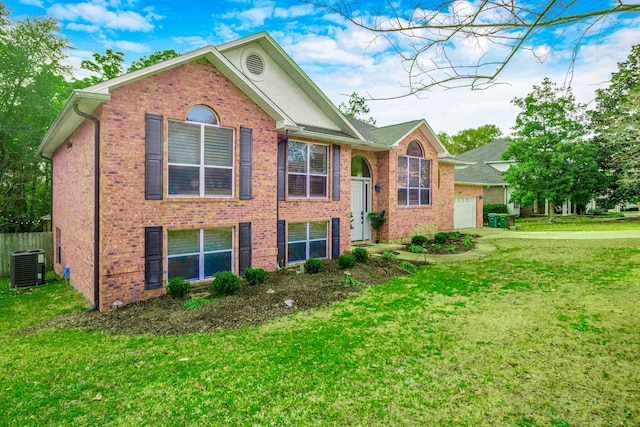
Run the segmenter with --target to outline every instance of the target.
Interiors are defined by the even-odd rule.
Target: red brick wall
[[[483,196],[483,186],[464,185],[456,184],[454,187],[454,197],[476,197],[476,228],[483,228],[483,200],[480,199],[480,196]]]
[[[190,63],[116,89],[112,93],[111,101],[104,103],[102,125],[103,133],[101,167],[102,171],[101,200],[102,208],[101,309],[109,309],[116,298],[126,303],[158,296],[164,289],[144,291],[144,226],[163,226],[164,233],[169,229],[235,227],[234,272],[238,271],[237,242],[237,223],[248,221],[252,223],[252,267],[273,270],[276,266],[276,195],[274,189],[276,180],[277,138],[274,121],[232,83],[210,64]],[[214,110],[220,121],[220,126],[235,128],[235,194],[233,198],[202,199],[196,198],[168,198],[166,194],[167,124],[169,119],[184,120],[191,107],[202,104]],[[165,133],[165,195],[163,200],[145,200],[145,113],[163,114]],[[241,126],[253,129],[253,200],[238,200],[239,176],[239,130]]]
[[[439,164],[437,152],[430,142],[429,137],[419,128],[410,134],[400,143],[398,147],[386,153],[388,160],[386,158],[388,174],[382,184],[384,190],[376,194],[380,199],[378,207],[387,211],[388,220],[381,230],[381,240],[400,241],[417,234],[425,235],[432,234],[440,230],[452,229],[453,213],[450,198],[453,187],[453,167]],[[424,158],[431,160],[431,206],[397,206],[397,173],[398,156],[406,155],[407,145],[413,140],[417,140],[423,148]]]
[[[85,120],[67,140],[53,153],[53,188],[52,221],[53,230],[60,229],[61,263],[58,263],[54,254],[54,271],[62,276],[64,266],[70,267],[70,283],[88,299],[93,302],[94,292],[93,262],[94,248],[94,127],[93,123]]]

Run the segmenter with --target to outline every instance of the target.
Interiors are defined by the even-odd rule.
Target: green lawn
[[[610,218],[579,216],[553,216],[551,224],[548,217],[520,218],[515,219],[519,231],[610,231],[636,229],[640,228],[640,221],[624,221],[619,218]],[[637,214],[628,214],[626,215],[637,217]]]
[[[83,300],[63,283],[25,291],[14,291],[4,279],[0,286],[0,425],[124,425],[233,425],[476,426],[480,425],[543,426],[640,425],[640,242],[635,240],[603,241],[559,241],[499,239],[497,253],[478,261],[425,267],[417,274],[367,289],[356,298],[259,326],[232,332],[165,337],[110,335],[79,330],[45,331],[17,335],[18,330],[62,312],[82,306]]]

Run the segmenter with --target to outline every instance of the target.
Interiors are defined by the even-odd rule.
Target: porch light
[[[377,183],[374,186],[374,188],[376,192],[380,192],[381,190],[381,184]]]

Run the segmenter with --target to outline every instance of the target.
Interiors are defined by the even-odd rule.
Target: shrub
[[[349,276],[346,276],[342,282],[345,286],[361,286],[364,284],[363,283]]]
[[[422,253],[424,252],[424,248],[420,245],[416,245],[412,244],[409,247],[409,252],[414,253]]]
[[[418,269],[415,265],[407,261],[403,261],[398,264],[398,267],[402,269],[411,273],[415,273]]]
[[[305,272],[309,274],[315,274],[319,273],[323,270],[324,266],[323,262],[319,259],[315,258],[308,258],[304,264],[305,268]]]
[[[167,284],[167,293],[171,298],[178,299],[183,298],[190,292],[191,288],[191,283],[185,279],[180,277],[170,278]]]
[[[188,311],[189,310],[194,310],[200,308],[200,307],[209,303],[213,302],[213,300],[203,298],[199,297],[195,297],[186,301],[183,306],[183,309]]]
[[[355,248],[352,253],[355,257],[356,261],[360,263],[365,263],[368,261],[368,257],[369,257],[367,249],[363,248]]]
[[[509,213],[508,208],[506,204],[488,204],[483,206],[483,218],[484,222],[488,222],[488,214],[491,213],[499,213],[497,214],[503,213],[507,214]]]
[[[416,235],[411,238],[411,245],[414,246],[424,246],[427,242],[427,237],[420,235]]]
[[[450,238],[450,237],[449,233],[445,232],[438,232],[440,233],[436,233],[434,237],[435,243],[438,244],[442,245],[446,243]]]
[[[352,268],[355,266],[356,262],[356,258],[354,255],[350,254],[342,254],[344,255],[339,255],[338,260],[337,258],[339,268],[344,269]]]
[[[456,252],[457,250],[458,249],[454,246],[448,246],[443,249],[452,253]]]
[[[241,278],[230,271],[224,271],[216,274],[210,288],[210,293],[216,296],[233,295],[239,294],[241,286]]]
[[[463,245],[467,247],[471,247],[474,246],[474,242],[472,237],[469,235],[465,235],[463,239]]]
[[[255,268],[257,269],[250,268],[245,269],[244,277],[249,285],[257,285],[265,283],[269,279],[269,275],[267,271],[261,268]]]
[[[390,251],[383,251],[380,256],[381,259],[386,260],[397,260],[397,256],[394,253]]]

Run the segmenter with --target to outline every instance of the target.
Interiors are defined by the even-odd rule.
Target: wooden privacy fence
[[[10,277],[11,253],[18,251],[41,249],[45,250],[45,267],[47,272],[53,269],[53,232],[43,232],[39,233],[27,233],[5,234],[0,234],[0,277]]]

